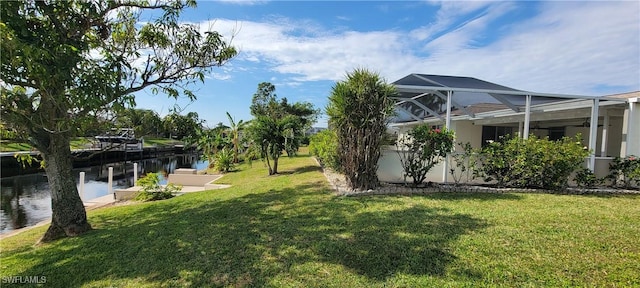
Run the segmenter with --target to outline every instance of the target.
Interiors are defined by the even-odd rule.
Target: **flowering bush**
[[[445,129],[431,129],[428,125],[424,124],[413,128],[408,134],[401,137],[396,144],[400,161],[404,171],[403,175],[406,183],[407,177],[411,177],[413,181],[413,186],[417,186],[424,181],[429,170],[441,161],[446,155],[452,151],[454,140],[454,131]]]
[[[617,186],[621,185],[627,188],[630,188],[634,186],[640,186],[640,158],[634,155],[631,155],[624,158],[616,157],[609,166],[610,174],[606,177],[611,180],[613,186]]]

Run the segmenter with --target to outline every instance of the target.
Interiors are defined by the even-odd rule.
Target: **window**
[[[499,141],[501,137],[509,135],[513,136],[514,135],[513,131],[513,127],[493,126],[482,126],[482,144],[481,142],[482,147],[486,146],[489,143],[495,141]]]
[[[558,141],[556,140],[561,140],[565,135],[565,127],[550,127],[548,131],[548,134],[549,140]]]

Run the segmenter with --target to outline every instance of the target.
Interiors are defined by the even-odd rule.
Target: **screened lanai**
[[[587,166],[593,170],[595,166],[596,146],[600,114],[599,109],[604,106],[624,103],[628,100],[613,97],[540,93],[515,89],[497,84],[470,77],[451,76],[420,74],[410,74],[392,83],[399,93],[395,98],[397,115],[392,121],[396,123],[409,123],[433,121],[439,121],[446,127],[451,127],[451,118],[471,120],[480,123],[490,123],[498,118],[520,123],[519,135],[524,138],[528,138],[531,130],[531,114],[535,115],[536,119],[540,119],[547,115],[552,115],[556,110],[559,118],[565,115],[578,119],[588,127],[589,139],[588,148],[593,152],[590,157]]]

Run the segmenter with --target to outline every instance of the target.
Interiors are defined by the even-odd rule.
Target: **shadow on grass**
[[[306,166],[298,167],[292,170],[287,170],[279,171],[279,174],[283,175],[298,174],[310,172],[318,172],[322,173],[322,168],[316,165],[308,165]]]
[[[617,193],[600,193],[595,192],[595,193],[574,194],[566,194],[568,195],[584,197],[589,198],[603,198],[607,199],[614,198],[640,198],[640,193],[633,194],[629,193],[625,194],[621,193],[615,194]]]
[[[511,193],[487,193],[465,192],[443,192],[441,193],[428,194],[426,197],[443,200],[450,200],[454,201],[465,200],[484,201],[507,200],[519,200],[524,199],[522,195]]]
[[[447,265],[457,258],[448,248],[450,243],[462,235],[488,226],[484,221],[462,214],[456,214],[447,209],[408,204],[403,199],[378,197],[350,199],[332,197],[324,190],[313,184],[249,195],[222,201],[218,200],[195,202],[170,200],[141,207],[128,214],[120,213],[95,215],[95,221],[105,227],[78,238],[64,239],[61,243],[16,256],[36,264],[20,275],[47,275],[47,285],[70,287],[87,284],[97,285],[125,280],[143,283],[161,283],[168,286],[257,286],[274,285],[270,281],[278,277],[284,277],[284,282],[316,277],[314,281],[341,281],[329,279],[340,273],[353,273],[365,277],[370,284],[385,280],[399,273],[417,275],[444,275]],[[321,271],[294,272],[302,265],[327,265],[317,269],[336,269],[336,265],[344,267],[330,277],[321,276]],[[300,285],[323,285],[315,282],[304,282]],[[438,196],[447,198],[467,196],[457,195]]]

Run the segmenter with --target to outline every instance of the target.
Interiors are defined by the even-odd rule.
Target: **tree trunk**
[[[237,137],[235,137],[233,141],[234,149],[234,154],[233,163],[237,163],[239,162],[238,159],[239,149],[238,147],[239,145]]]
[[[378,134],[374,135],[366,129],[357,129],[348,127],[340,133],[342,137],[339,142],[341,157],[345,157],[341,159],[348,185],[353,189],[366,190],[375,188],[379,186],[379,181],[377,177],[377,161],[380,156],[380,145],[377,137],[382,137]]]
[[[268,175],[273,175],[272,171],[273,172],[269,159],[270,156],[269,149],[270,148],[268,144],[261,149],[263,149],[264,157],[266,160],[268,168]]]
[[[48,134],[48,147],[40,149],[45,161],[45,168],[51,193],[52,209],[52,221],[50,226],[40,241],[43,242],[49,242],[67,236],[77,236],[92,229],[87,221],[86,212],[82,201],[79,196],[74,177],[72,173],[72,168],[70,145],[70,139],[68,135],[60,134]]]
[[[275,157],[274,160],[273,167],[273,171],[272,175],[278,174],[278,163],[279,157]]]

